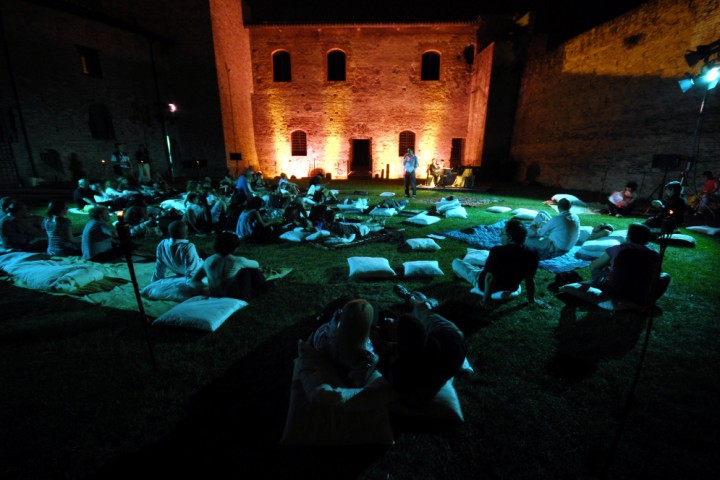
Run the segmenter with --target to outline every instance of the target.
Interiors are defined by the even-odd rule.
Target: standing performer
[[[410,197],[409,188],[412,185],[412,197],[416,198],[416,170],[419,166],[418,158],[414,154],[412,148],[408,148],[407,154],[403,157],[404,178],[405,196]]]

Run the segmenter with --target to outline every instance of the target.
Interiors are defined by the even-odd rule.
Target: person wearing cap
[[[661,210],[659,213],[645,221],[644,224],[652,229],[662,229],[664,223],[671,231],[682,225],[687,208],[687,204],[681,195],[682,189],[682,184],[678,181],[672,181],[665,184],[666,197],[664,201],[658,200],[653,200],[650,205]]]

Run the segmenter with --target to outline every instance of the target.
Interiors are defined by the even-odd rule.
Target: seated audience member
[[[539,260],[537,251],[527,248],[524,244],[528,230],[517,220],[511,219],[506,224],[501,233],[502,245],[493,247],[490,251],[483,270],[460,259],[453,260],[452,266],[457,275],[483,291],[483,306],[488,309],[492,304],[492,294],[499,291],[516,291],[524,279],[527,298],[530,304],[535,304],[543,308],[548,307],[545,302],[535,299],[535,287],[534,278],[538,265]]]
[[[650,298],[650,291],[658,274],[659,253],[647,246],[652,234],[649,228],[644,224],[634,223],[629,226],[626,242],[610,247],[599,257],[592,262],[590,266],[593,285],[617,297],[625,299],[641,305],[648,305]],[[659,298],[665,291],[668,285],[666,281],[655,294],[655,298]]]
[[[279,235],[279,224],[283,221],[281,217],[271,219],[262,214],[263,200],[259,197],[253,197],[248,202],[245,208],[239,216],[236,228],[236,234],[240,239],[244,239],[256,243],[269,243],[276,239]]]
[[[7,196],[0,198],[0,220],[7,215],[7,211],[9,206],[17,200],[13,198],[14,197]]]
[[[278,182],[277,188],[281,193],[286,194],[293,196],[299,194],[300,191],[298,185],[292,182],[290,182],[286,173],[281,173],[280,178]]]
[[[203,266],[203,262],[197,252],[195,245],[188,241],[188,230],[186,224],[182,221],[173,221],[168,228],[170,238],[161,240],[158,245],[156,251],[156,260],[155,267],[151,281],[153,282],[165,278],[168,270],[175,276],[184,277],[189,285],[192,281],[195,275]]]
[[[571,204],[565,197],[557,201],[558,215],[552,218],[546,211],[539,212],[530,226],[525,245],[530,248],[536,249],[541,259],[545,259],[560,256],[568,252],[578,241],[580,230],[580,222],[578,216],[570,212]]]
[[[338,202],[337,196],[328,188],[330,184],[323,184],[322,181],[324,177],[320,172],[312,178],[309,183],[308,196],[309,203],[315,204],[324,203],[333,204]]]
[[[412,301],[413,309],[412,314],[403,314],[395,322],[385,318],[374,333],[373,343],[380,357],[381,371],[401,396],[403,402],[410,407],[417,407],[432,400],[444,385],[459,372],[466,357],[467,349],[463,334],[454,323],[430,310],[426,301],[414,297]]]
[[[608,198],[608,206],[610,214],[618,217],[627,216],[631,214],[635,206],[635,203],[638,197],[636,191],[638,187],[637,183],[634,181],[629,181],[621,192],[613,192]]]
[[[210,219],[212,228],[216,229],[216,231],[226,229],[229,206],[229,199],[220,191],[211,190],[210,192],[215,199],[210,207]]]
[[[72,230],[72,222],[65,216],[68,210],[65,201],[56,200],[51,202],[48,207],[46,217],[43,221],[42,225],[47,234],[48,241],[47,254],[55,256],[72,256],[81,255],[80,238],[74,236]]]
[[[15,200],[5,207],[5,214],[0,221],[0,242],[4,248],[35,252],[44,252],[47,248],[47,237],[44,231],[39,225],[38,219],[33,215],[28,214],[27,207],[25,203],[19,200]]]
[[[200,234],[205,233],[210,230],[211,222],[211,215],[210,208],[205,197],[198,193],[194,192],[188,194],[185,200],[186,210],[182,219],[186,224],[189,232]]]
[[[108,197],[112,199],[122,196],[122,192],[116,188],[118,188],[117,181],[109,179],[105,181],[103,193]]]
[[[233,254],[239,245],[239,240],[236,235],[230,232],[222,232],[217,235],[215,242],[215,253],[205,260],[202,267],[194,274],[193,281],[198,282],[207,276],[210,295],[214,297],[228,297],[237,298],[248,301],[264,291],[267,287],[267,282],[257,261]]]
[[[702,173],[705,178],[702,189],[699,193],[700,200],[695,209],[696,214],[702,214],[708,212],[712,212],[710,206],[712,202],[718,202],[718,192],[720,185],[717,178],[716,179],[711,171],[706,171]]]
[[[365,300],[355,299],[346,303],[340,310],[336,311],[331,319],[316,329],[311,338],[312,346],[318,351],[326,354],[339,369],[342,377],[350,387],[357,388],[364,387],[377,367],[378,357],[374,352],[370,337],[374,311],[372,306]]]
[[[78,180],[78,186],[73,193],[73,199],[78,209],[81,210],[88,209],[99,204],[94,199],[95,192],[90,186],[87,180],[83,178]]]
[[[243,205],[252,198],[256,196],[251,184],[254,177],[254,172],[253,167],[248,167],[237,180],[235,187],[235,193],[237,197],[237,202]]]
[[[665,201],[657,200],[653,200],[650,204],[654,207],[660,209],[659,213],[645,221],[644,224],[652,229],[658,230],[666,228],[671,232],[682,225],[687,208],[687,204],[681,195],[682,189],[682,184],[678,181],[672,181],[665,184],[666,194]]]
[[[109,223],[110,218],[108,209],[102,205],[91,209],[89,213],[91,219],[85,226],[82,233],[81,249],[83,258],[97,262],[109,262],[118,260],[123,257],[124,251],[117,241],[118,236],[115,230]]]
[[[124,219],[130,227],[130,233],[133,238],[143,238],[146,234],[148,229],[157,225],[156,221],[150,217],[147,207],[147,202],[143,196],[135,196],[129,203],[124,212]]]

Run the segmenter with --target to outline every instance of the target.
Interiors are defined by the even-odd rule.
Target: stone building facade
[[[178,113],[167,116],[167,130],[178,175],[221,174],[225,169],[225,153],[209,10],[205,4],[196,0],[161,0],[146,2],[141,0],[67,1],[43,2],[6,0],[0,10],[2,29],[0,59],[0,185],[14,186],[36,176],[48,181],[68,181],[82,175],[94,178],[107,177],[112,173],[106,162],[118,141],[124,143],[131,158],[141,144],[148,148],[152,169],[164,172],[168,170],[165,146],[167,139],[160,119],[170,101],[178,104]]]
[[[649,196],[663,180],[677,180],[687,164],[681,159],[677,167],[672,160],[667,170],[660,162],[653,162],[656,155],[696,157],[690,168],[688,179],[690,185],[701,183],[703,170],[720,171],[720,88],[708,91],[699,135],[695,135],[704,89],[696,87],[683,94],[677,84],[686,72],[699,73],[700,64],[692,68],[685,61],[684,54],[700,45],[707,45],[720,39],[720,3],[715,0],[682,1],[678,0],[655,0],[566,42],[555,50],[545,53],[535,46],[524,71],[513,133],[511,159],[520,164],[520,180],[537,181],[546,185],[603,192],[618,190],[629,180],[636,180],[641,187],[640,196]]]

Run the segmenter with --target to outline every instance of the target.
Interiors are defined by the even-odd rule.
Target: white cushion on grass
[[[214,331],[222,325],[232,314],[248,305],[244,300],[224,297],[220,298],[201,296],[196,296],[186,300],[163,314],[154,321],[153,325],[173,326],[208,331]]]
[[[609,233],[609,235],[605,238],[618,240],[622,243],[624,243],[627,237],[628,230],[626,229],[623,229],[619,230],[613,230],[615,231]]]
[[[333,235],[332,234],[332,233],[326,230],[320,230],[318,231],[310,234],[305,237],[305,240],[309,242],[315,241],[327,238]]]
[[[576,254],[576,256],[583,258],[599,258],[606,250],[606,249],[612,246],[618,245],[623,242],[616,238],[605,237],[598,239],[585,241]]]
[[[406,242],[412,250],[417,251],[435,251],[440,250],[441,247],[434,240],[430,238],[414,238],[406,240]]]
[[[397,215],[397,210],[394,208],[386,208],[376,207],[368,213],[371,216],[381,216],[390,217],[396,215]]]
[[[492,300],[508,300],[516,298],[521,294],[521,286],[519,285],[516,291],[497,291],[492,294],[491,297]],[[482,297],[486,296],[484,293],[477,285],[470,290],[470,293],[476,294]]]
[[[686,230],[694,232],[701,233],[711,236],[720,236],[720,228],[715,228],[708,226],[691,226],[686,228]]]
[[[413,217],[408,218],[404,221],[418,225],[430,225],[436,223],[442,219],[439,217],[428,215],[424,212]]]
[[[693,247],[697,244],[695,238],[689,235],[685,234],[674,233],[670,235],[669,242],[670,245],[679,246]]]
[[[533,220],[537,216],[538,212],[537,210],[533,210],[524,208],[517,208],[511,212],[513,215],[513,217],[519,220]]]
[[[616,297],[590,285],[589,283],[582,282],[564,285],[559,288],[559,293],[566,294],[599,307],[605,310],[614,311],[644,311],[644,307],[633,302]]]
[[[439,213],[443,213],[447,211],[461,206],[460,201],[455,198],[451,200],[443,199],[435,203],[436,211]]]
[[[502,206],[492,206],[486,209],[488,212],[495,213],[506,213],[511,211],[512,210],[510,207]]]
[[[431,260],[429,261],[413,261],[403,262],[404,270],[404,277],[423,276],[429,276],[444,275],[443,271],[439,268],[438,261]]]
[[[400,402],[393,404],[391,410],[393,414],[420,419],[425,418],[444,420],[459,424],[464,422],[464,417],[459,399],[456,391],[453,385],[453,379],[450,379],[440,390],[433,400],[416,408],[409,408]]]
[[[165,300],[182,302],[199,294],[202,290],[196,286],[189,285],[184,277],[172,277],[158,280],[149,284],[140,291],[141,295],[152,300]]]
[[[393,192],[383,192],[379,194],[379,196],[384,197],[391,197],[395,196],[395,193]]]
[[[279,236],[280,239],[292,242],[299,243],[304,241],[312,233],[305,231],[300,227],[297,228],[284,233]]]
[[[388,414],[387,405],[399,397],[386,380],[376,372],[364,388],[347,388],[327,356],[321,355],[305,342],[298,341],[298,356],[295,362],[292,378],[290,402],[281,444],[320,445],[383,444],[390,444],[394,441]]]
[[[575,196],[574,195],[566,194],[556,194],[551,197],[551,201],[552,200],[556,202],[564,198],[568,200],[569,201],[571,205],[576,205],[583,206],[587,204]]]
[[[391,268],[387,259],[380,257],[351,257],[347,259],[349,267],[349,277],[357,279],[374,279],[391,278],[396,276],[395,271]]]
[[[460,207],[453,208],[444,212],[446,218],[467,218],[467,212],[465,208],[466,207],[458,206]]]
[[[472,265],[480,267],[484,267],[487,260],[489,254],[489,250],[482,250],[470,248],[467,248],[467,252],[463,260],[464,261]]]

